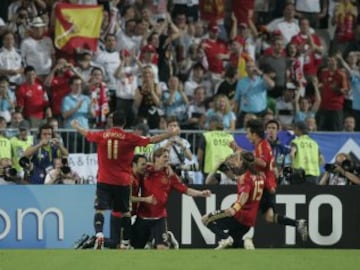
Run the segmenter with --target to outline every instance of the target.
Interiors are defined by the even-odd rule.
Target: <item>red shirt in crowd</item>
[[[223,60],[219,58],[218,57],[219,54],[226,54],[228,51],[226,43],[218,39],[216,40],[208,39],[204,39],[203,44],[204,51],[206,55],[209,66],[209,71],[214,72],[212,73],[220,74],[224,71],[224,67]]]
[[[25,118],[29,118],[44,119],[45,117],[45,109],[49,106],[49,102],[47,94],[43,87],[39,82],[35,82],[33,85],[27,84],[29,83],[24,83],[20,85],[16,92],[17,106],[23,108],[23,114]]]
[[[199,4],[200,16],[202,20],[207,21],[213,22],[219,20],[223,20],[225,16],[225,0],[199,0]]]
[[[97,182],[102,183],[125,186],[131,185],[131,175],[132,173],[131,164],[134,154],[134,150],[136,146],[145,146],[150,143],[150,138],[139,136],[129,132],[127,132],[120,128],[115,127],[104,131],[88,132],[86,136],[87,140],[97,144],[98,168]]]
[[[265,183],[265,188],[269,190],[276,189],[277,185],[274,168],[274,158],[273,156],[271,147],[269,143],[266,139],[262,139],[255,147],[255,151],[254,155],[256,159],[257,158],[261,159],[266,163],[266,167],[264,168],[258,167],[258,170],[263,172],[265,175],[266,180]]]
[[[305,75],[310,75],[315,76],[317,75],[318,67],[321,64],[322,58],[321,54],[310,52],[309,55],[304,56],[303,71]],[[297,46],[299,50],[303,50],[305,46],[309,47],[308,42],[308,37],[303,35],[300,33],[291,38],[291,42]],[[320,38],[316,35],[312,34],[312,39],[315,45],[317,46],[321,46],[321,42]]]
[[[138,212],[138,216],[142,218],[158,218],[167,217],[167,212],[166,207],[169,196],[172,190],[174,189],[181,193],[185,193],[188,188],[185,184],[184,185],[176,174],[169,175],[169,173],[165,170],[155,171],[153,167],[149,166],[147,169],[141,189],[142,197],[146,197],[152,195],[154,196],[157,202],[155,205],[145,203],[141,203]]]
[[[63,98],[71,92],[71,90],[69,84],[69,80],[72,75],[72,73],[70,72],[66,72],[65,71],[64,76],[55,76],[51,82],[51,106],[52,112],[54,116],[58,116],[61,115],[61,106]]]
[[[238,179],[238,187],[237,185],[238,193],[238,197],[242,193],[248,193],[249,197],[246,203],[242,206],[240,210],[235,213],[234,218],[240,223],[246,226],[255,226],[256,219],[265,183],[264,174],[253,175],[248,171]]]
[[[339,69],[334,71],[330,71],[327,67],[320,72],[319,78],[319,82],[322,84],[322,88],[320,90],[321,98],[321,102],[320,109],[324,110],[337,111],[343,109],[344,99],[344,94],[340,92],[340,89],[348,90],[349,88],[347,77],[345,73]]]
[[[249,15],[249,12],[254,10],[254,6],[255,0],[231,0],[231,10],[234,12],[235,16],[237,19],[238,24],[243,23],[249,24],[248,23]]]

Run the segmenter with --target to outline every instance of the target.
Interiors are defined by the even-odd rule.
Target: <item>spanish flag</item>
[[[60,3],[56,5],[55,14],[55,34],[54,43],[57,49],[69,52],[73,52],[75,48],[84,48],[92,51],[96,51],[98,39],[99,39],[101,26],[103,15],[103,7],[101,6],[80,5],[76,4]]]

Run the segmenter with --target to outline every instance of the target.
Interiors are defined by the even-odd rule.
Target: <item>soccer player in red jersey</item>
[[[153,195],[156,201],[156,204],[141,203],[138,209],[136,222],[133,226],[133,234],[132,245],[136,248],[143,248],[149,239],[154,239],[156,249],[166,249],[168,241],[167,226],[166,222],[167,214],[166,206],[171,192],[174,189],[181,193],[184,193],[193,197],[209,197],[212,193],[208,190],[204,190],[200,191],[187,187],[181,180],[172,170],[169,164],[169,149],[161,147],[153,152],[153,164],[149,164],[146,169],[143,183],[141,186],[141,196],[145,197]]]
[[[205,225],[221,239],[216,249],[222,249],[230,247],[241,247],[242,243],[241,239],[255,223],[265,184],[265,175],[254,166],[255,158],[251,152],[242,152],[240,155],[240,161],[241,175],[237,177],[237,183],[238,197],[235,203],[230,207],[224,210],[218,210],[203,216],[202,220]]]
[[[246,127],[246,135],[249,141],[254,144],[255,148],[254,154],[255,158],[255,167],[260,171],[264,172],[266,178],[265,185],[265,189],[260,204],[260,208],[263,215],[267,222],[285,225],[294,226],[301,235],[303,241],[306,241],[308,232],[307,231],[307,225],[304,219],[296,220],[277,214],[275,210],[275,196],[277,185],[274,168],[274,158],[272,153],[271,146],[265,137],[264,125],[260,119],[254,119],[247,122]],[[248,239],[251,243],[247,243],[251,245],[252,241]]]
[[[178,135],[179,131],[174,130],[161,134],[150,137],[144,137],[122,130],[126,123],[126,119],[122,112],[116,111],[112,114],[113,120],[113,127],[103,131],[90,131],[81,127],[77,121],[72,121],[72,127],[85,137],[88,141],[97,143],[98,168],[95,207],[96,211],[94,219],[94,223],[97,239],[95,249],[102,249],[104,241],[103,229],[104,219],[103,210],[111,209],[122,213],[121,224],[123,232],[120,247],[125,248],[130,247],[131,225],[131,214],[129,209],[130,199],[131,173],[131,165],[134,155],[134,150],[136,146],[145,146],[150,143],[157,143],[165,139]]]

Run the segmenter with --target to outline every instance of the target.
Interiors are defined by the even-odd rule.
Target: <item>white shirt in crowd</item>
[[[299,24],[297,19],[295,19],[291,22],[288,22],[283,19],[285,18],[279,18],[270,22],[267,26],[268,31],[271,32],[278,30],[281,32],[284,38],[284,42],[285,44],[289,43],[292,37],[296,35],[300,32]]]
[[[44,37],[39,40],[31,38],[33,37],[29,37],[22,41],[21,48],[21,54],[23,59],[26,66],[30,65],[34,67],[38,75],[47,75],[50,73],[52,65],[52,56],[56,52],[53,46],[52,41],[49,37]]]
[[[102,67],[105,72],[105,78],[104,78],[107,83],[108,88],[113,90],[116,89],[116,79],[114,78],[114,74],[121,61],[119,51],[115,51],[111,52],[104,50],[100,50],[97,55],[95,60],[95,64],[96,63]]]
[[[321,11],[321,5],[320,0],[297,0],[295,5],[296,11],[300,12],[311,13],[320,13]]]
[[[4,47],[0,49],[0,69],[11,70],[16,70],[22,68],[22,59],[20,54],[14,47],[9,50]],[[21,84],[22,82],[22,78],[21,74],[16,74],[18,75],[9,76],[10,83],[11,82],[17,84]]]

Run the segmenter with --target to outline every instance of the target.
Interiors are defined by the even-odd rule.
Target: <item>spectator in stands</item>
[[[90,100],[89,96],[82,94],[82,87],[83,83],[80,77],[74,76],[70,78],[69,82],[71,90],[70,94],[66,96],[63,100],[62,105],[62,114],[64,121],[64,128],[71,128],[71,121],[76,120],[84,127],[90,128],[89,119],[95,117],[95,112],[91,110]]]
[[[135,37],[135,32],[136,22],[134,19],[130,19],[125,22],[125,26],[123,31],[121,26],[116,34],[117,40],[117,51],[126,50],[130,51],[134,50],[138,52],[140,48],[140,41],[136,35]]]
[[[268,55],[263,55],[259,60],[259,68],[265,73],[270,76],[270,78],[274,80],[275,84],[271,92],[269,92],[269,96],[275,98],[280,97],[287,81],[288,65],[286,56],[284,54],[284,40],[280,37],[275,37],[272,43],[272,52]]]
[[[256,65],[254,62],[247,62],[247,70],[248,76],[238,81],[236,88],[235,99],[235,105],[234,112],[237,113],[237,122],[236,127],[241,129],[245,114],[250,113],[254,114],[258,116],[262,116],[266,112],[267,108],[267,93],[268,89],[272,89],[274,86],[274,82],[268,75],[263,73]]]
[[[205,88],[201,86],[198,87],[194,89],[193,99],[190,103],[188,107],[187,112],[188,114],[186,123],[182,126],[182,128],[187,129],[195,129],[193,130],[200,129],[204,129],[205,125],[205,116],[206,112],[205,101]]]
[[[0,153],[0,159],[5,158],[12,159],[11,148],[10,140],[6,137],[5,136],[6,125],[6,121],[4,117],[0,116],[0,146],[1,144]]]
[[[309,132],[314,132],[318,131],[316,119],[314,116],[310,116],[306,117],[304,121],[305,121],[307,128]]]
[[[309,22],[309,24],[315,28],[319,28],[321,19],[325,18],[327,14],[326,14],[328,10],[328,0],[313,0],[309,1],[303,0],[299,0],[301,1],[295,1],[296,12],[299,17],[306,18]]]
[[[356,128],[356,126],[355,117],[351,115],[349,115],[344,118],[343,129],[343,131],[348,132],[355,132]]]
[[[285,129],[289,129],[291,126],[294,120],[294,113],[295,109],[294,107],[295,99],[295,95],[296,87],[294,83],[288,82],[282,94],[282,96],[276,99],[275,111],[275,115],[276,117],[280,122],[281,126]]]
[[[48,170],[52,167],[54,159],[68,156],[68,152],[66,148],[62,145],[60,143],[58,139],[54,138],[52,127],[46,124],[40,127],[38,136],[33,145],[26,149],[22,156],[30,159],[33,167],[30,175],[29,182],[32,184],[43,184]]]
[[[205,126],[208,128],[210,124],[210,121],[214,115],[216,115],[220,116],[223,120],[223,128],[226,130],[235,130],[236,122],[236,116],[234,112],[232,111],[230,102],[228,98],[224,95],[217,95],[214,100],[214,108],[210,108],[207,110],[206,117],[206,121]]]
[[[33,145],[33,137],[30,133],[30,124],[26,120],[22,120],[24,121],[20,122],[18,127],[19,133],[18,135],[11,138],[10,139],[11,146],[12,152],[12,162],[13,166],[17,171],[19,176],[23,174],[23,168],[20,166],[19,161],[26,149]]]
[[[126,115],[127,122],[125,127],[130,128],[134,120],[134,114],[132,109],[134,100],[135,92],[138,87],[138,83],[136,75],[138,68],[134,62],[135,57],[134,52],[130,52],[124,49],[121,53],[121,60],[119,65],[116,70],[114,75],[116,79],[116,110],[123,110]]]
[[[24,40],[21,45],[21,53],[24,63],[28,66],[33,66],[37,74],[43,79],[50,73],[52,65],[55,63],[55,50],[52,41],[49,37],[45,36],[45,27],[46,25],[40,17],[35,17],[31,24],[31,29],[30,36]]]
[[[91,101],[90,105],[91,107],[91,112],[93,112],[95,116],[94,121],[94,127],[99,128],[103,128],[106,124],[106,117],[109,112],[108,89],[107,85],[103,80],[104,75],[103,73],[103,69],[96,67],[92,69],[91,74],[90,80],[88,86],[89,90],[89,94]]]
[[[161,111],[160,111],[162,91],[158,83],[155,82],[153,70],[151,66],[145,66],[142,70],[142,84],[138,88],[135,93],[134,102],[134,107],[135,113],[137,117],[143,117],[147,119],[150,129],[158,128],[159,118]]]
[[[12,113],[15,109],[15,96],[13,92],[9,89],[9,85],[8,78],[5,76],[0,76],[0,116],[4,117],[7,123],[11,123],[11,115]]]
[[[14,39],[14,48],[19,49],[23,40],[27,37],[30,31],[30,24],[31,22],[29,17],[29,13],[27,9],[22,7],[19,7],[16,12],[16,13],[11,20],[9,20],[8,24],[7,29],[13,33]]]
[[[336,51],[344,52],[346,48],[349,44],[354,38],[354,26],[357,19],[358,14],[358,10],[355,4],[354,4],[349,0],[340,0],[336,6],[334,12],[331,23],[335,26],[335,36],[333,46],[333,52],[338,52]]]
[[[174,116],[179,121],[180,125],[184,123],[187,119],[187,110],[189,102],[183,88],[183,85],[179,81],[179,80],[176,76],[172,76],[168,82],[168,90],[163,92],[161,98],[163,106],[165,113],[165,115],[169,117]]]
[[[90,52],[86,51],[79,53],[75,56],[76,61],[75,70],[80,76],[84,83],[86,83],[84,86],[84,88],[89,81],[91,77],[91,72],[94,67],[96,67],[96,66],[92,61],[92,55]]]
[[[291,3],[287,3],[283,11],[283,17],[281,18],[275,19],[269,23],[266,27],[267,31],[272,32],[276,31],[280,31],[281,35],[284,37],[284,41],[285,45],[289,42],[290,42],[292,37],[298,34],[300,30],[298,21],[295,17],[296,14],[294,5]]]
[[[45,117],[52,117],[52,112],[49,103],[48,95],[42,85],[37,79],[37,74],[33,66],[27,66],[24,70],[25,78],[25,82],[19,86],[16,92],[17,105],[19,109],[23,114],[26,120],[30,121],[31,127],[36,128],[42,125]]]
[[[345,112],[352,114],[355,118],[356,123],[354,128],[358,131],[360,131],[360,82],[359,84],[360,79],[360,75],[359,64],[360,55],[357,51],[352,51],[348,54],[347,61],[343,59],[340,53],[336,54],[338,60],[339,59],[341,64],[346,70],[350,78],[350,90],[345,97],[345,107]],[[346,106],[346,105],[351,103],[351,106]],[[350,98],[352,95],[352,101]]]
[[[209,78],[206,73],[206,70],[202,64],[198,62],[194,64],[190,71],[190,75],[188,79],[185,83],[184,86],[184,90],[190,102],[193,98],[194,89],[200,86],[204,88],[205,90],[205,97],[208,98],[213,97],[214,92],[213,91],[211,80]]]
[[[6,137],[10,138],[14,136],[18,135],[18,129],[19,125],[24,119],[24,118],[21,112],[17,110],[15,110],[12,114],[12,116],[10,124],[6,130],[5,135],[6,133]]]
[[[211,22],[208,26],[209,35],[208,38],[204,39],[200,45],[201,48],[205,53],[207,60],[209,66],[208,69],[212,76],[212,80],[216,83],[220,81],[224,71],[224,66],[223,59],[226,59],[228,51],[227,46],[225,42],[219,39],[219,33],[220,29],[216,22]]]
[[[186,1],[180,0],[173,0],[172,3],[173,3],[172,16],[175,17],[179,14],[184,14],[185,16],[185,20],[188,22],[197,22],[199,18],[199,0],[190,0]]]
[[[319,75],[319,81],[321,86],[320,90],[321,98],[321,103],[320,108],[317,114],[318,127],[320,131],[339,131],[342,129],[343,121],[343,116],[344,96],[349,90],[348,80],[346,75],[338,66],[337,60],[334,56],[328,57],[327,67],[322,70]]]
[[[116,41],[117,43],[116,36],[112,34],[108,34],[105,38],[105,48],[98,51],[95,59],[95,63],[100,66],[101,66],[104,71],[104,80],[107,84],[110,108],[111,111],[114,111],[116,103],[115,96],[115,92],[117,88],[116,80],[114,75],[117,68],[121,62],[120,52],[116,50],[117,46]]]
[[[0,52],[0,75],[4,75],[9,77],[9,81],[13,84],[18,85],[22,82],[23,76],[22,78],[23,71],[22,60],[21,56],[18,52],[15,47],[15,43],[14,34],[11,32],[5,32],[2,37],[2,41],[3,45]]]
[[[236,68],[230,65],[228,65],[225,70],[224,78],[219,84],[216,89],[216,95],[217,95],[221,94],[226,96],[229,100],[233,109],[234,106],[234,99],[235,95],[236,85],[238,81],[238,77]]]
[[[312,102],[309,97],[303,96],[302,98],[301,93],[301,89],[297,89],[295,93],[295,111],[294,122],[303,121],[304,121],[308,118],[315,118],[315,116],[318,110],[321,103],[321,98],[319,90],[319,84],[318,79],[316,76],[312,77],[312,83],[314,91],[314,98]]]
[[[56,60],[56,64],[52,69],[50,73],[46,78],[43,85],[49,89],[50,99],[50,104],[52,112],[53,117],[56,117],[61,122],[61,108],[62,102],[64,97],[69,94],[71,90],[69,84],[69,80],[73,75],[76,71],[74,70],[73,65],[69,63],[63,58],[59,58]]]
[[[349,155],[345,153],[337,153],[334,164],[325,164],[325,172],[321,178],[319,185],[344,185],[355,184],[360,185],[360,177],[352,172],[352,168],[353,164]]]
[[[317,34],[311,32],[310,23],[307,18],[301,18],[300,21],[300,32],[296,35],[291,38],[291,43],[295,44],[303,55],[303,71],[307,79],[310,76],[317,76],[318,67],[321,63],[322,59],[323,47],[321,43],[321,40]]]

